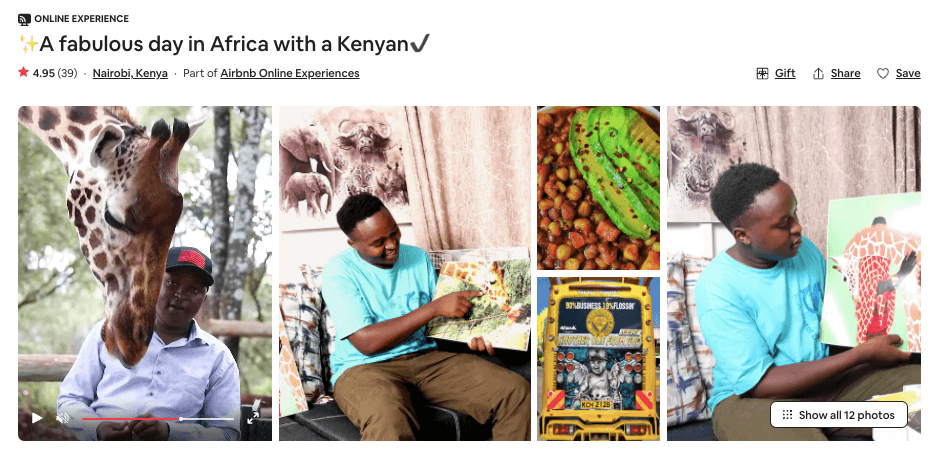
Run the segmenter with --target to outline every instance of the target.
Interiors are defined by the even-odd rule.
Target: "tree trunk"
[[[200,318],[207,321],[212,318],[219,318],[222,311],[223,299],[223,288],[227,279],[225,270],[227,261],[228,247],[228,239],[230,232],[230,207],[229,192],[227,184],[227,173],[231,149],[230,106],[215,106],[213,110],[215,131],[214,152],[212,160],[214,164],[209,173],[211,200],[210,206],[211,218],[211,235],[210,254],[213,265],[212,273],[215,283],[209,293],[207,309],[203,309]]]
[[[241,143],[237,157],[237,179],[232,210],[232,221],[227,247],[227,261],[224,269],[225,283],[221,290],[221,310],[219,318],[225,320],[240,320],[245,291],[244,284],[247,274],[252,270],[248,250],[253,233],[254,199],[258,166],[261,155],[260,139],[265,119],[265,115],[262,107],[250,106],[244,108],[243,116],[244,122],[244,139]],[[233,336],[224,338],[225,343],[236,358],[239,350],[239,337]]]

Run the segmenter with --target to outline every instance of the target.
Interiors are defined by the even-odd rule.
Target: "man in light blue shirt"
[[[530,440],[530,384],[520,375],[470,354],[451,353],[437,350],[434,342],[425,335],[425,324],[437,317],[463,317],[472,305],[466,297],[479,296],[480,292],[464,291],[449,294],[432,301],[436,276],[429,256],[419,248],[400,244],[400,228],[379,199],[368,193],[348,197],[337,214],[339,226],[348,237],[349,248],[332,258],[323,269],[322,294],[335,322],[337,341],[331,360],[335,400],[343,412],[361,430],[362,440],[414,440],[420,428],[411,399],[418,395],[426,402],[463,412],[481,423],[491,423],[494,440]],[[468,343],[471,350],[493,352],[492,344],[477,336]]]
[[[75,363],[62,383],[56,412],[69,415],[65,424],[80,440],[236,440],[239,432],[239,371],[231,353],[223,343],[198,327],[194,319],[205,300],[208,287],[213,284],[210,259],[195,248],[177,247],[170,249],[162,286],[156,307],[155,330],[144,358],[134,368],[126,368],[116,358],[109,355],[101,337],[102,321],[94,326],[84,342]]]
[[[340,310],[340,314],[333,316],[338,340],[331,358],[333,369],[332,381],[333,385],[345,370],[359,364],[381,362],[401,355],[435,349],[435,341],[425,336],[424,328],[419,329],[396,345],[369,355],[360,352],[347,337],[368,325],[402,316],[429,302],[435,289],[435,273],[429,256],[423,251],[409,245],[399,244],[398,270],[382,269],[363,260],[353,248],[349,247],[331,259],[325,267],[323,282],[327,296],[326,301]],[[372,306],[374,299],[388,299],[400,301],[390,306]]]
[[[777,400],[792,399],[831,401],[861,401],[876,395],[902,391],[903,385],[921,383],[919,364],[893,367],[909,360],[912,354],[898,350],[901,340],[898,335],[882,335],[841,353],[829,356],[827,347],[819,342],[819,328],[825,284],[825,262],[818,248],[801,234],[795,193],[774,170],[762,165],[748,163],[734,166],[721,175],[711,197],[713,212],[731,232],[736,241],[732,247],[717,255],[701,274],[696,286],[696,303],[703,336],[715,355],[714,386],[709,405],[713,410],[713,424],[718,440],[822,440],[835,431],[816,428],[773,428],[770,423],[770,404]]]

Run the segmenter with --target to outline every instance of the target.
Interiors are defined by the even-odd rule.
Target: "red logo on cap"
[[[205,265],[205,260],[203,256],[196,251],[188,250],[184,250],[180,252],[178,259],[179,262],[188,262],[193,264],[203,269],[204,269]]]

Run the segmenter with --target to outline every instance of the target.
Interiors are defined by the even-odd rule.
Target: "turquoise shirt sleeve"
[[[700,279],[696,291],[700,325],[704,337],[716,358],[718,367],[726,379],[720,384],[729,383],[734,394],[741,395],[755,387],[774,361],[768,345],[762,335],[755,320],[744,306],[738,305],[737,299],[722,292],[722,286],[709,286],[705,280]]]
[[[349,275],[345,266],[334,261],[325,266],[322,277],[322,296],[333,313],[339,312],[341,314],[331,316],[336,330],[336,336],[338,340],[342,340],[363,328],[375,322],[365,302],[363,295],[354,278]]]

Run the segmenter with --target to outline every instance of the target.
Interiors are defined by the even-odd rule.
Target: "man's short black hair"
[[[348,197],[337,212],[337,222],[342,231],[349,237],[358,223],[372,216],[385,207],[382,201],[374,195],[365,192]]]
[[[731,231],[735,226],[737,219],[743,215],[753,203],[757,195],[773,186],[779,182],[779,172],[769,167],[754,163],[742,163],[731,167],[720,175],[717,183],[711,193],[711,207],[717,218]]]

